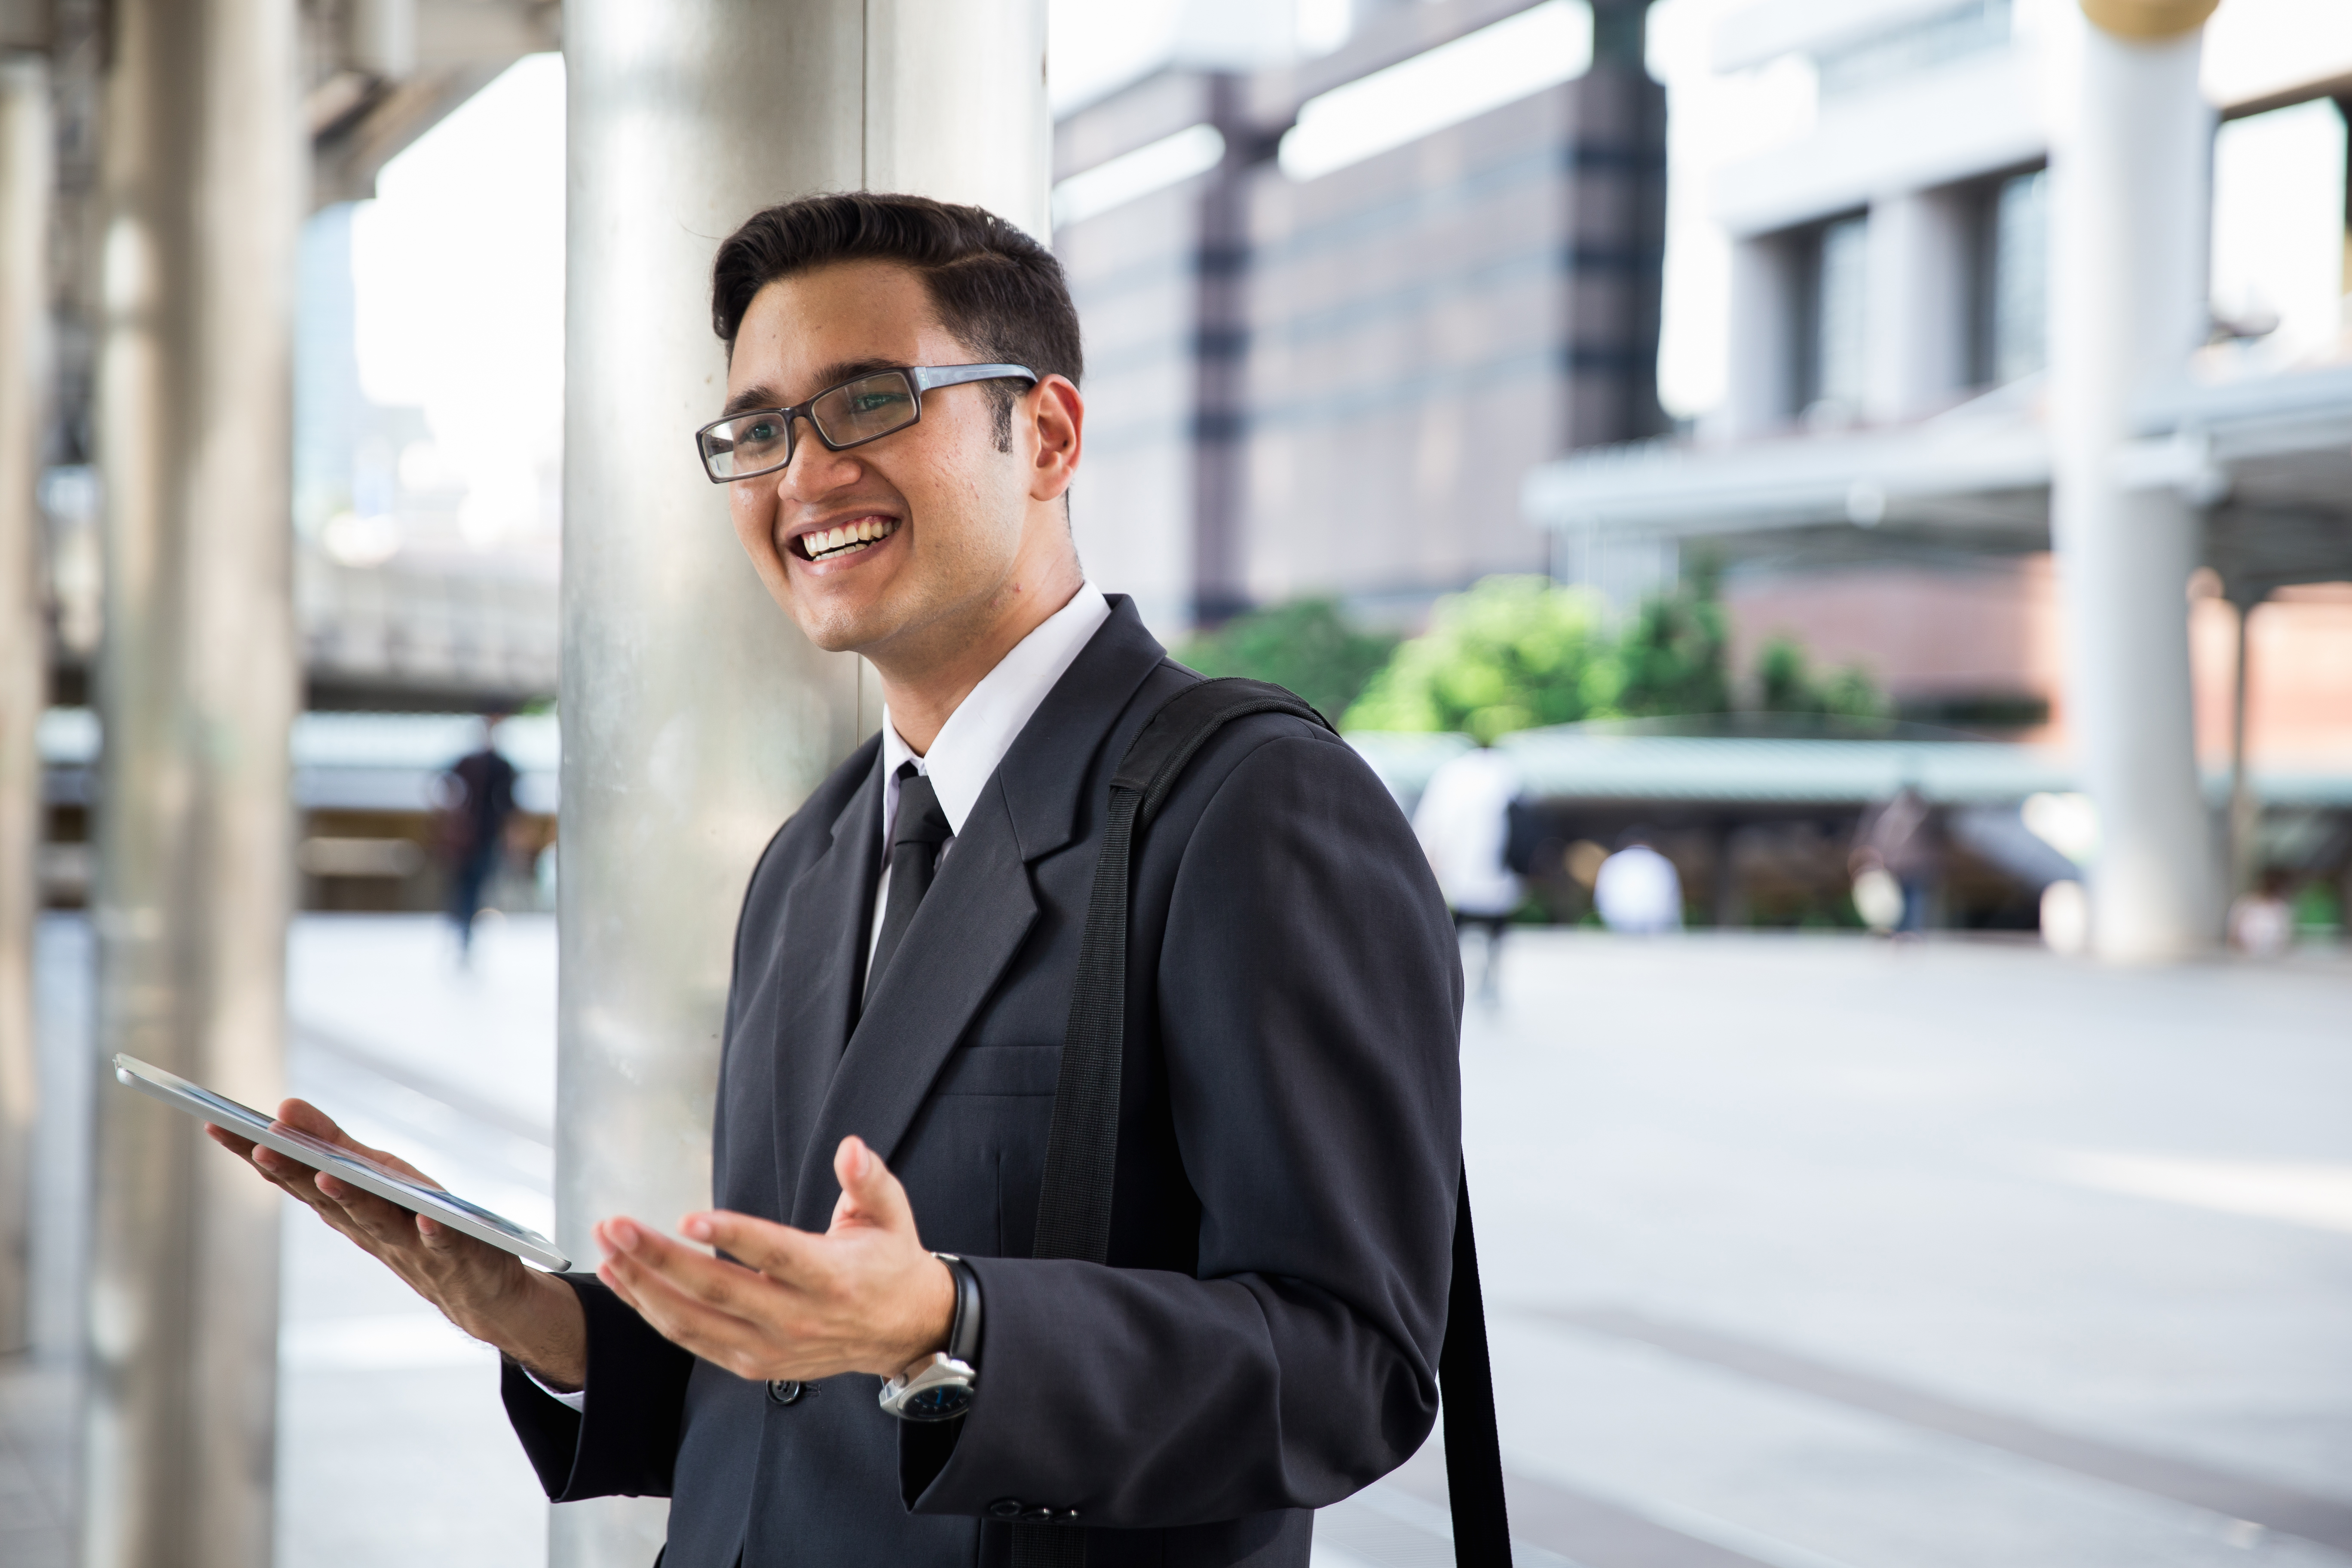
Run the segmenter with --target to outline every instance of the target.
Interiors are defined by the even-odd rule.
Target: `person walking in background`
[[[1925,929],[1930,906],[1941,879],[1944,860],[1944,830],[1934,807],[1916,786],[1906,783],[1891,801],[1860,826],[1849,867],[1857,879],[1875,868],[1893,878],[1902,891],[1902,909],[1895,934],[1916,936]]]
[[[1683,892],[1676,866],[1650,844],[1643,830],[1635,828],[1624,835],[1620,849],[1602,863],[1593,884],[1594,907],[1607,929],[1622,934],[1660,934],[1682,930],[1683,924]]]
[[[1525,898],[1525,883],[1507,864],[1510,808],[1521,789],[1517,765],[1501,752],[1482,747],[1455,757],[1437,769],[1419,801],[1412,824],[1459,929],[1475,927],[1485,932],[1486,949],[1479,994],[1489,1003],[1497,997],[1499,954],[1506,929]]]
[[[442,778],[441,842],[450,876],[449,916],[457,930],[461,957],[469,959],[474,923],[484,905],[487,889],[503,854],[506,825],[514,809],[518,770],[497,748],[497,730],[503,714],[484,714],[480,745],[451,766]]]

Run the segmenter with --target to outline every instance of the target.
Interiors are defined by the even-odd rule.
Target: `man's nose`
[[[792,458],[777,476],[779,497],[789,501],[818,500],[859,479],[863,468],[853,451],[834,452],[814,433],[814,423],[803,416],[799,421]]]

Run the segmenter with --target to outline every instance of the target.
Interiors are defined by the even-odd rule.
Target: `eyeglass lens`
[[[903,372],[888,371],[869,375],[822,393],[809,406],[808,414],[825,443],[836,449],[876,438],[915,422],[919,410],[914,388]],[[722,479],[753,474],[782,467],[789,463],[794,444],[790,420],[782,414],[771,411],[743,416],[708,431],[703,445],[712,474]]]

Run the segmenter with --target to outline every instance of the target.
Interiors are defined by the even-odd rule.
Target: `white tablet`
[[[119,1053],[112,1058],[117,1080],[218,1127],[348,1182],[411,1212],[417,1213],[551,1271],[568,1270],[570,1263],[547,1237],[495,1214],[302,1131],[274,1126],[271,1118],[173,1074]]]

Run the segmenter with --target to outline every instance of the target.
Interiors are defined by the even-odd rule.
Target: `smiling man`
[[[227,1141],[506,1358],[507,1409],[551,1497],[671,1496],[667,1568],[1035,1563],[1306,1564],[1312,1514],[1410,1458],[1433,1424],[1459,1168],[1459,950],[1413,835],[1377,778],[1329,731],[1285,713],[1235,720],[1201,748],[1135,845],[1128,914],[1125,1047],[1108,1263],[1032,1256],[1063,1038],[1114,767],[1153,713],[1200,678],[1169,660],[1128,603],[1085,580],[1066,519],[1085,431],[1077,318],[1051,253],[991,214],[908,196],[814,196],[757,214],[719,250],[713,316],[730,354],[725,416],[696,436],[753,570],[814,643],[864,654],[881,678],[887,721],[778,831],[752,875],[739,923],[714,1134],[715,1205],[667,1235],[634,1217],[604,1220],[596,1275],[554,1278],[269,1153]],[[311,1107],[288,1101],[287,1121],[341,1137]]]

